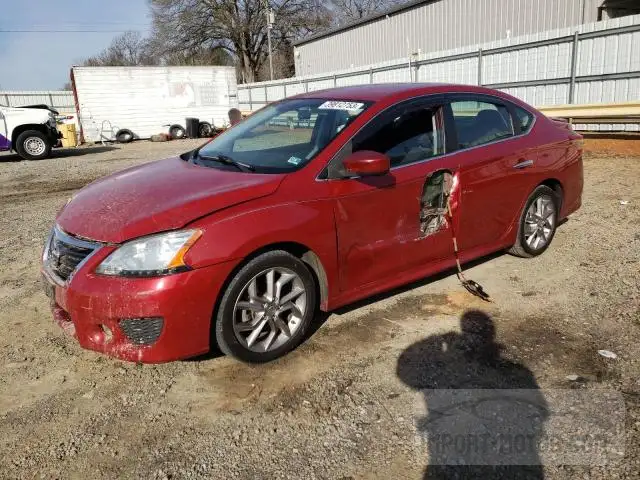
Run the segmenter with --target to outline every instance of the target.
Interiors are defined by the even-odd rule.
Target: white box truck
[[[81,139],[89,142],[110,141],[114,140],[124,142],[134,139],[144,139],[160,133],[167,133],[177,139],[186,135],[186,117],[199,118],[201,136],[207,136],[207,129],[221,127],[228,122],[228,110],[237,106],[237,89],[235,68],[224,66],[169,66],[138,66],[133,67],[72,67],[71,72],[71,81],[75,96],[77,113],[81,129]]]

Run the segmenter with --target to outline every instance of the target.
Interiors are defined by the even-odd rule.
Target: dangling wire
[[[453,225],[454,225],[452,212],[450,204],[450,194],[447,198],[446,203],[450,226],[457,268],[457,276],[462,285],[467,291],[481,299],[488,302],[492,302],[492,300],[488,293],[485,292],[482,286],[473,280],[468,279],[464,276],[459,258],[457,242]]]

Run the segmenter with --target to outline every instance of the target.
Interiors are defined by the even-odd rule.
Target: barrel
[[[198,138],[199,136],[199,119],[197,118],[186,118],[186,132],[188,137],[191,138]]]
[[[62,137],[61,141],[63,147],[77,147],[77,140],[75,124],[72,123],[68,124],[58,124],[58,130],[62,133]]]

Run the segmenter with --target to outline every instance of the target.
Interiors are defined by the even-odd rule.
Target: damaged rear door
[[[502,246],[520,211],[522,200],[531,192],[531,172],[536,169],[537,153],[523,142],[519,125],[513,125],[513,106],[507,101],[486,94],[449,94],[450,105],[446,110],[451,119],[452,129],[450,139],[455,139],[455,153],[451,155],[458,167],[461,192],[461,206],[459,216],[456,220],[456,230],[459,250],[464,252],[474,248],[491,250]]]
[[[442,108],[444,96],[431,96],[404,102],[389,109],[377,116],[350,141],[330,163],[327,176],[332,185],[338,244],[341,290],[346,291],[389,279],[406,271],[422,267],[429,262],[453,255],[452,239],[444,215],[446,208],[446,189],[450,187],[451,177],[441,172],[451,170],[450,160],[445,156],[444,115]],[[387,175],[370,177],[349,177],[342,164],[348,154],[368,150],[386,154],[390,159],[391,168]]]

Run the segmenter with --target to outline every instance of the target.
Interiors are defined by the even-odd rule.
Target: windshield
[[[199,164],[218,167],[232,163],[244,171],[254,171],[262,173],[280,173],[293,171],[301,168],[325,148],[337,135],[343,129],[367,108],[370,104],[366,102],[352,101],[337,101],[325,99],[305,99],[286,100],[264,108],[201,148],[194,157],[193,161]]]

